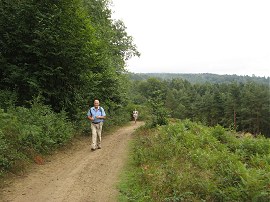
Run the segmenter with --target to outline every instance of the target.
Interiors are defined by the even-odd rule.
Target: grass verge
[[[261,136],[256,138],[250,137],[237,138],[234,132],[228,131],[220,126],[210,128],[187,120],[170,125],[152,129],[142,129],[138,131],[134,140],[131,146],[130,160],[122,176],[122,179],[119,185],[120,193],[119,200],[122,201],[270,201],[270,140]]]

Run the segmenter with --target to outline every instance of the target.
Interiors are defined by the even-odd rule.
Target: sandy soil
[[[59,152],[51,157],[44,165],[36,165],[26,176],[20,177],[14,180],[6,187],[0,192],[2,192],[0,200],[3,201],[26,202],[78,202],[104,202],[117,201],[118,191],[116,185],[119,179],[119,175],[128,155],[128,143],[132,136],[133,131],[144,123],[137,122],[137,124],[131,123],[127,126],[121,128],[112,134],[102,138],[102,148],[93,152],[90,149],[90,137],[83,139],[86,141],[79,141],[69,150]]]

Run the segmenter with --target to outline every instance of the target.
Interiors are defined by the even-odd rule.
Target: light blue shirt
[[[95,107],[91,107],[88,112],[87,115],[87,116],[91,116],[95,119],[91,122],[97,123],[102,122],[104,122],[104,119],[97,119],[96,116],[106,116],[106,114],[103,108],[102,107],[98,107],[98,110],[95,109]]]

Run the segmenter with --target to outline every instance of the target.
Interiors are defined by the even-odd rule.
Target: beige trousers
[[[133,114],[133,116],[135,123],[136,123],[138,116],[138,114]]]
[[[92,143],[91,147],[92,149],[96,149],[97,147],[101,147],[101,137],[103,122],[101,122],[98,124],[91,123],[92,137]]]

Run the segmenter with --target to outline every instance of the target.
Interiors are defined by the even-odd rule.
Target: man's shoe
[[[95,148],[91,148],[91,151],[95,151],[96,149]]]
[[[101,149],[101,146],[98,146],[98,149]]]

